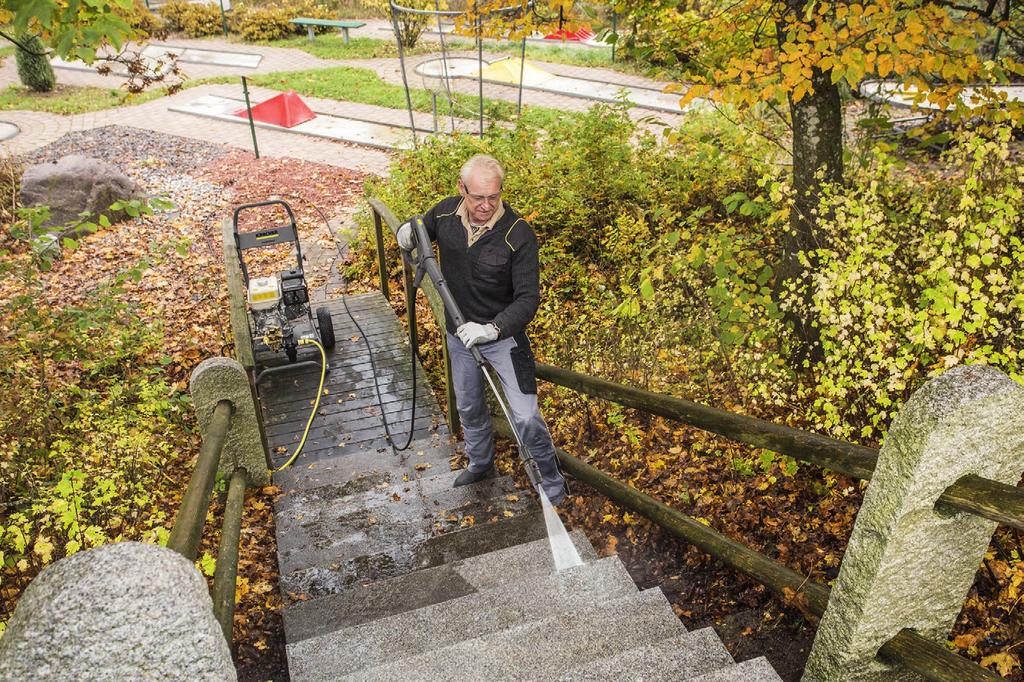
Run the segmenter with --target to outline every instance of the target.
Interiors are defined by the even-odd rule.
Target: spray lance
[[[463,325],[466,321],[443,277],[434,253],[433,248],[421,216],[417,215],[410,219],[417,245],[416,272],[412,288],[418,288],[424,276],[429,276],[438,292],[445,308],[454,320],[457,328]],[[498,390],[488,365],[477,347],[473,346],[469,350],[480,368],[510,426],[516,442],[520,458],[523,461],[527,476],[542,499],[547,499],[541,484],[540,471],[533,457],[521,436],[502,395]],[[405,252],[410,260],[411,252]]]

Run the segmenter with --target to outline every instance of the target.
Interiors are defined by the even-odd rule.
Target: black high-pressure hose
[[[347,303],[348,287],[348,281],[340,271],[342,279],[342,301],[347,315],[359,332],[367,352],[371,365],[376,396],[381,418],[390,447],[396,454],[409,448],[413,439],[415,429],[417,384],[416,377],[416,363],[418,352],[418,339],[416,330],[409,324],[410,362],[412,381],[412,394],[410,412],[410,426],[405,442],[401,447],[397,445],[386,416],[377,374],[376,364],[374,360],[374,354],[366,334],[354,316]],[[337,238],[324,211],[317,205],[299,195],[284,195],[300,199],[317,212],[337,245]],[[414,304],[415,294],[412,299]]]

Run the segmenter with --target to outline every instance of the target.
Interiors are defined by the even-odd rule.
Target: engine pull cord
[[[325,381],[327,364],[325,351],[322,345],[315,339],[307,337],[303,337],[298,340],[298,345],[315,345],[319,351],[321,356],[321,372],[317,394],[314,404],[301,439],[295,451],[288,460],[274,471],[280,471],[288,467],[297,459],[305,444],[312,423],[318,411]]]
[[[408,450],[412,442],[415,430],[417,381],[416,361],[418,353],[418,338],[415,329],[410,326],[409,332],[410,354],[410,364],[412,380],[412,392],[410,412],[410,425],[404,445],[398,446],[387,419],[383,402],[373,350],[365,332],[353,314],[347,302],[348,290],[348,280],[340,272],[342,279],[342,301],[347,315],[359,333],[370,361],[377,403],[387,439],[392,450],[396,455],[403,451]],[[328,218],[320,207],[300,195],[283,195],[300,199],[317,212],[336,245],[338,244],[337,236],[331,226]],[[322,391],[322,386],[318,393],[318,402]]]

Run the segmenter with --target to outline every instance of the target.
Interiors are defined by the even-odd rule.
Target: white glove
[[[415,236],[410,222],[405,222],[400,227],[397,233],[397,240],[401,248],[406,251],[411,251],[416,248],[417,245]]]
[[[493,341],[497,339],[499,335],[499,329],[493,324],[481,324],[473,322],[467,322],[458,328],[456,332],[457,336],[468,349],[479,343],[485,343]]]

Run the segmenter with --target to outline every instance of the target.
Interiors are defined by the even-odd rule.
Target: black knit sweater
[[[456,212],[463,198],[455,196],[444,199],[425,214],[424,223],[430,238],[438,243],[440,255],[440,267],[455,300],[467,320],[483,324],[494,323],[500,331],[499,339],[519,335],[535,315],[539,305],[539,273],[537,240],[531,226],[504,203],[504,214],[494,226],[471,246],[461,219]],[[454,334],[456,324],[446,311],[446,327]]]

